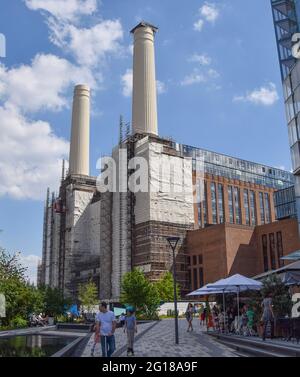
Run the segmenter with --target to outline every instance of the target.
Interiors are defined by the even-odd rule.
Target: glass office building
[[[275,210],[276,214],[276,218],[279,220],[287,218],[297,218],[296,208],[295,191],[294,186],[293,186],[286,189],[280,190],[274,193]]]
[[[207,173],[212,175],[246,182],[264,186],[278,190],[289,187],[294,184],[294,178],[293,174],[287,171],[261,164],[229,156],[222,154],[191,146],[176,144],[176,149],[181,151],[182,155],[193,159],[193,168],[195,172],[198,169],[203,169],[202,173]],[[202,161],[203,165],[197,163],[198,161]]]
[[[293,48],[292,36],[296,33],[300,33],[300,0],[271,0],[274,23],[279,59],[284,94],[290,147],[293,171],[295,176],[295,187],[296,209],[298,216],[298,222],[300,222],[300,61],[292,55],[292,46]]]
[[[294,185],[294,177],[292,173],[283,170],[237,158],[191,146],[178,144],[174,143],[174,147],[179,153],[183,157],[191,158],[193,162],[193,174],[197,201],[195,210],[197,225],[201,228],[217,224],[227,223],[241,225],[253,226],[271,223],[276,220],[275,213],[275,207],[274,192],[285,189]]]

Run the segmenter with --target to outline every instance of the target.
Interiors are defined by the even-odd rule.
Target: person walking
[[[99,311],[96,316],[96,336],[100,333],[100,338],[102,350],[102,357],[111,357],[115,350],[115,337],[114,335],[116,327],[116,321],[115,314],[111,311],[108,310],[106,302],[102,302],[99,307]]]
[[[186,316],[186,318],[188,322],[188,327],[187,332],[191,331],[189,330],[193,331],[193,323],[192,325],[194,310],[192,303],[189,303],[185,314]]]
[[[202,305],[201,304],[200,315],[200,326],[204,326],[205,325],[206,315],[206,308]]]
[[[263,300],[261,305],[263,309],[262,321],[263,323],[263,329],[262,338],[265,342],[268,323],[270,323],[271,327],[271,339],[273,338],[274,328],[274,315],[272,307],[272,295],[270,292]]]
[[[137,323],[134,310],[128,310],[127,315],[125,319],[124,333],[127,332],[127,356],[134,356],[134,341],[135,333],[137,333]]]

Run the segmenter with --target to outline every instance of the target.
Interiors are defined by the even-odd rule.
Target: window
[[[244,189],[244,205],[245,211],[246,225],[250,225],[250,216],[249,199],[249,193],[247,189]]]
[[[204,286],[204,281],[203,268],[199,268],[199,276],[200,288]]]
[[[276,255],[275,244],[275,240],[274,233],[272,233],[270,234],[269,235],[270,249],[271,265],[271,269],[274,270],[276,269]]]
[[[197,256],[194,255],[193,258],[193,265],[197,265]]]
[[[213,224],[217,224],[217,200],[216,185],[213,181],[211,184],[211,193],[212,211],[212,218]]]
[[[271,222],[271,218],[270,201],[270,197],[268,193],[265,193],[265,205],[266,219],[267,223],[270,223]]]
[[[198,208],[197,206],[198,212],[198,224],[201,229],[202,225],[202,212],[201,203],[198,203]]]
[[[208,221],[207,223],[207,184],[205,181],[204,186],[204,196],[202,205],[203,215],[204,226],[207,225]]]
[[[283,247],[282,236],[282,232],[280,231],[276,233],[277,239],[277,247],[278,263],[279,267],[283,267],[284,265],[284,263],[282,259],[281,259],[283,256]]]
[[[250,200],[251,218],[251,222],[253,226],[257,225],[256,207],[255,191],[250,191]]]
[[[232,186],[228,186],[228,199],[229,209],[230,223],[234,224],[234,216],[233,199],[233,190]]]
[[[222,184],[218,184],[218,205],[219,223],[221,224],[225,222],[224,215],[224,197],[223,186]]]
[[[201,265],[203,264],[203,256],[202,255],[198,255],[198,264]]]
[[[198,286],[198,282],[197,271],[198,271],[197,269],[193,269],[193,289],[195,289],[199,288]]]
[[[236,224],[241,224],[242,221],[241,216],[240,196],[240,189],[236,187],[234,187],[234,192],[235,208],[235,212]]]
[[[264,197],[263,193],[260,192],[259,194],[260,206],[260,210],[261,224],[265,224],[265,210],[264,201]]]
[[[262,241],[263,257],[264,272],[267,272],[269,270],[268,263],[268,246],[267,235],[263,235],[262,237]]]

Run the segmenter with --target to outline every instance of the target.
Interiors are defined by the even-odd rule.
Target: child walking
[[[95,332],[94,339],[94,343],[91,350],[91,355],[93,358],[95,351],[95,349],[98,343],[99,345],[100,341],[100,333],[96,331]]]
[[[127,315],[125,319],[124,333],[127,332],[127,356],[134,356],[134,348],[133,350],[134,345],[134,341],[135,333],[137,333],[137,324],[135,315],[133,310],[128,310]]]

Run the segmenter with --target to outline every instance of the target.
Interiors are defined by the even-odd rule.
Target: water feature
[[[32,334],[34,335],[24,335],[16,336],[8,338],[0,338],[0,358],[3,357],[49,357],[53,355],[76,339],[75,337],[68,337],[48,335]]]

